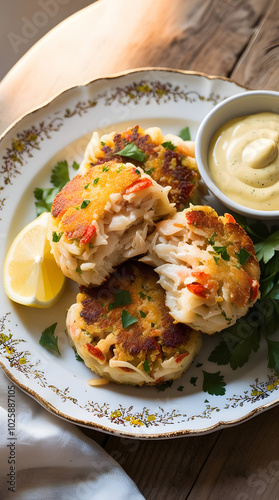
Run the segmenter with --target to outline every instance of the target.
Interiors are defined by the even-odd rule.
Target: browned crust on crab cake
[[[171,203],[175,203],[177,210],[181,210],[188,206],[191,201],[193,202],[195,198],[199,179],[199,175],[195,161],[190,150],[188,150],[186,143],[179,144],[173,148],[172,144],[168,147],[167,143],[172,141],[163,142],[159,140],[152,139],[150,135],[137,125],[121,133],[115,133],[109,144],[104,143],[101,147],[99,151],[95,153],[95,158],[91,165],[95,165],[102,164],[112,159],[118,162],[125,162],[130,160],[118,154],[128,143],[134,143],[146,156],[145,161],[138,161],[132,160],[135,164],[141,167],[145,171],[157,182],[163,186],[171,186],[169,197]]]
[[[146,384],[151,385],[158,384],[166,380],[178,378],[190,365],[201,346],[201,334],[182,324],[174,322],[165,304],[165,292],[157,282],[157,276],[153,269],[146,265],[135,261],[129,261],[119,267],[105,284],[97,288],[88,289],[82,286],[77,297],[77,302],[69,311],[67,321],[68,333],[78,353],[92,370],[104,377],[117,382],[138,385]],[[123,319],[123,314],[128,318],[134,317],[135,321],[128,327]]]
[[[112,194],[117,193],[124,193],[127,188],[140,180],[136,167],[129,163],[129,165],[121,165],[117,162],[111,161],[104,170],[104,165],[99,165],[94,168],[89,169],[84,175],[77,175],[70,181],[66,185],[55,197],[51,211],[51,215],[57,222],[59,231],[64,231],[68,239],[79,239],[86,238],[86,235],[92,226],[92,221],[98,221],[99,217],[103,215],[106,205]],[[82,208],[84,202],[85,208]],[[88,205],[85,204],[89,201]]]

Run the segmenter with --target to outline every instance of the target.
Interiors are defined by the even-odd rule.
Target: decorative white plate
[[[54,414],[80,425],[126,436],[142,438],[164,438],[192,434],[200,434],[243,421],[279,402],[279,379],[267,366],[267,353],[264,344],[241,369],[234,371],[228,366],[221,367],[208,361],[209,354],[220,340],[220,336],[204,337],[203,348],[190,369],[182,378],[160,392],[154,387],[137,388],[110,384],[96,388],[88,386],[87,380],[95,376],[82,362],[78,362],[65,334],[65,317],[67,308],[75,301],[76,285],[69,282],[66,291],[56,305],[46,310],[29,308],[12,303],[6,296],[1,283],[0,296],[0,364],[12,381]],[[163,131],[177,134],[188,125],[193,139],[203,117],[218,101],[246,90],[229,80],[188,72],[154,69],[145,69],[94,81],[87,85],[68,90],[43,107],[27,115],[9,130],[0,142],[0,230],[1,242],[0,257],[2,265],[9,246],[19,230],[36,216],[33,193],[35,187],[50,187],[50,172],[58,160],[67,160],[70,166],[75,159],[79,163],[92,131],[98,129],[103,133],[113,130],[122,130],[128,126],[138,124],[145,128],[152,125],[161,127]],[[226,383],[224,395],[213,396],[203,391],[203,370],[212,373],[220,372]],[[57,332],[61,356],[48,352],[39,343],[42,330],[58,321]],[[221,211],[212,198],[209,202]]]

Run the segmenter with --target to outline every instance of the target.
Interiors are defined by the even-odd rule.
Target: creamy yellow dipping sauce
[[[219,189],[228,197],[246,207],[268,211],[279,210],[279,114],[265,112],[234,119],[225,124],[214,136],[209,149],[208,164],[213,179]]]

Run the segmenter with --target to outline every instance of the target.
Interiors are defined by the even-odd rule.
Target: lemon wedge
[[[51,247],[47,237],[47,230],[50,214],[49,212],[43,212],[40,216],[22,229],[13,242],[9,250],[5,261],[3,275],[4,288],[6,293],[10,299],[16,302],[27,306],[44,308],[53,305],[58,299],[63,288],[65,277],[60,269],[59,269],[51,252]]]

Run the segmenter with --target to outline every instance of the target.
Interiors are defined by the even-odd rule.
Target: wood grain
[[[265,500],[278,499],[279,464],[279,452],[278,448],[279,434],[278,422],[279,414],[279,408],[277,407],[238,426],[223,431],[200,474],[188,500],[223,500],[247,500],[260,498]]]
[[[25,55],[0,83],[0,132],[24,113],[39,106],[66,88],[83,83],[94,78],[137,67],[158,66],[202,71],[211,74],[226,75],[230,72],[249,41],[255,26],[265,11],[268,0],[245,0],[198,0],[194,2],[182,0],[116,0],[100,0],[69,18],[44,37]]]
[[[276,0],[272,0],[269,4],[267,12],[262,21],[256,30],[245,52],[238,62],[231,76],[235,81],[240,82],[252,89],[262,89],[279,90],[279,40],[278,36],[279,28],[279,2]]]
[[[184,500],[190,491],[196,478],[203,466],[209,452],[217,441],[220,433],[216,432],[205,436],[189,437],[159,441],[141,441],[114,437],[110,437],[105,448],[120,464],[127,473],[135,482],[147,500],[167,499]]]

